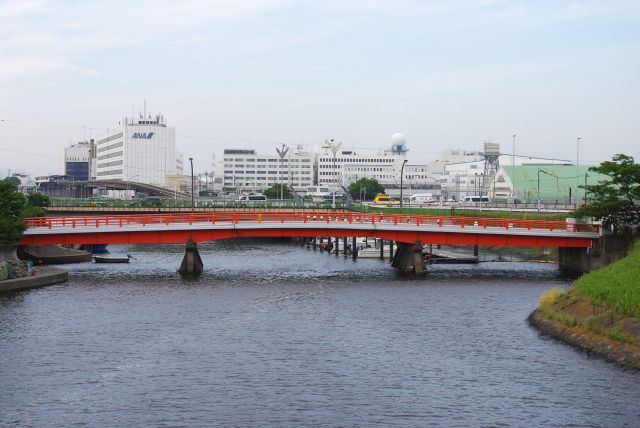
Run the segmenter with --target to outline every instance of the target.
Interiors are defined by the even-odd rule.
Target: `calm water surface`
[[[182,246],[111,247],[112,254],[131,254],[138,259],[127,265],[72,264],[69,283],[0,297],[0,424],[14,426],[457,426],[640,426],[640,373],[618,367],[537,334],[525,322],[542,292],[554,286],[567,287],[571,280],[560,277],[554,265],[515,263],[487,263],[474,266],[431,266],[429,276],[414,281],[398,277],[385,261],[344,259],[285,244],[266,241],[224,241],[200,246],[206,272],[198,281],[184,281],[175,273],[182,256]]]

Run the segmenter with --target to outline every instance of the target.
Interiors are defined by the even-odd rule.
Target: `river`
[[[571,279],[560,276],[555,265],[528,263],[484,263],[477,265],[432,265],[424,279],[401,279],[385,261],[331,256],[282,242],[240,240],[209,243],[200,246],[206,272],[196,281],[182,280],[176,272],[184,249],[180,246],[112,246],[112,252],[136,257],[129,265],[80,264],[63,266],[71,271],[69,283],[0,297],[0,425],[19,426],[270,426],[638,426],[640,422],[640,373],[619,367],[537,334],[525,321],[543,291],[556,286],[568,288]]]

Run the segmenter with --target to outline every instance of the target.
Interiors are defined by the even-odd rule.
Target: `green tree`
[[[359,200],[362,196],[364,200],[370,200],[374,198],[377,194],[385,192],[385,188],[375,179],[362,178],[351,184],[348,189],[349,193],[354,200]]]
[[[48,197],[39,192],[35,192],[27,195],[26,199],[27,205],[23,212],[23,217],[40,217],[45,215],[45,207],[49,206],[50,200]]]
[[[269,199],[282,199],[280,198],[288,199],[292,199],[293,195],[290,188],[283,184],[276,184],[263,191],[263,194]]]
[[[17,192],[17,186],[11,181],[6,179],[0,181],[0,244],[6,245],[15,243],[19,241],[26,227],[23,221],[24,212],[27,205],[26,199],[22,193]]]
[[[17,186],[19,186],[21,183],[20,179],[16,177],[13,176],[5,178],[6,181],[8,181],[13,184]]]
[[[634,158],[623,154],[617,154],[609,161],[602,162],[599,166],[589,168],[589,170],[608,176],[611,180],[601,181],[597,184],[581,186],[586,192],[588,196],[588,202],[573,213],[577,216],[589,216],[602,221],[605,226],[612,227],[615,232],[622,231],[626,232],[633,226],[637,227],[640,222],[640,164],[635,163]]]
[[[17,191],[17,186],[10,180],[0,180],[0,244],[6,245],[15,243],[20,241],[22,234],[26,228],[23,219],[27,217],[43,216],[45,212],[43,208],[49,205],[49,198],[39,193],[34,193],[30,194],[26,197],[21,193]]]

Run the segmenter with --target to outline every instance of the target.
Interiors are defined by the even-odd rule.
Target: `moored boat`
[[[97,263],[129,263],[129,260],[133,258],[132,256],[128,255],[125,257],[111,257],[93,256],[94,261]]]

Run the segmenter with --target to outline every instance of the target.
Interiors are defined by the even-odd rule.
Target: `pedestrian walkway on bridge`
[[[242,237],[304,237],[327,236],[373,237],[407,243],[419,242],[437,244],[525,246],[590,247],[599,236],[598,227],[593,225],[553,221],[389,214],[327,211],[315,212],[223,212],[155,215],[151,214],[108,216],[86,216],[30,218],[25,220],[28,226],[21,243],[25,245],[50,244],[105,244],[184,243],[190,240],[197,242]]]

